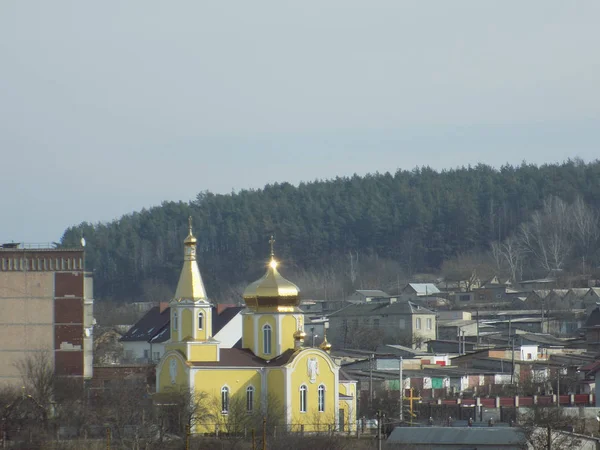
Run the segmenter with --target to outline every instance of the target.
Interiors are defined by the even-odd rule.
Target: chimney
[[[160,302],[159,305],[159,312],[162,314],[168,307],[169,309],[169,303],[167,302]]]

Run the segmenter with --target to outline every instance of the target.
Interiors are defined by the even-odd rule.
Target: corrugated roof
[[[436,314],[431,311],[412,302],[408,301],[399,300],[396,302],[391,303],[387,302],[382,302],[359,304],[352,304],[331,314],[330,317],[358,316],[371,315],[399,315],[422,314]]]
[[[389,297],[389,294],[381,290],[356,290],[356,292],[361,294],[362,295],[370,297]]]
[[[420,295],[431,295],[435,294],[440,293],[440,290],[432,283],[409,283],[408,286],[415,290],[416,293]]]
[[[490,427],[476,427],[472,428],[468,427],[461,428],[443,427],[396,427],[392,432],[385,444],[398,444],[417,445],[421,448],[427,445],[451,445],[455,448],[459,445],[472,447],[481,446],[485,448],[493,446],[507,446],[507,448],[521,449],[526,441],[526,437],[522,430],[515,428],[504,427],[500,428]]]

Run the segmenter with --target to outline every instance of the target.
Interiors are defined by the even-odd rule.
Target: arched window
[[[229,388],[225,386],[221,388],[222,413],[224,414],[228,413],[229,401]]]
[[[263,353],[269,355],[267,354],[271,354],[271,348],[272,330],[270,325],[268,324],[267,324],[263,326]]]
[[[252,412],[253,410],[253,406],[254,388],[253,386],[249,386],[246,390],[246,408],[248,412]]]
[[[198,329],[201,330],[203,329],[203,321],[204,317],[203,312],[199,312],[198,315]]]
[[[320,412],[324,412],[325,410],[325,386],[323,385],[319,385],[318,390],[318,411]]]
[[[173,312],[173,330],[177,331],[178,327],[178,319],[177,312]]]
[[[300,388],[300,412],[306,412],[307,410],[307,386],[303,384]]]

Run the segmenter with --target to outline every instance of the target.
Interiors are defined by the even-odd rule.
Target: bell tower
[[[212,360],[213,356],[218,359],[218,348],[208,352],[208,357],[205,351],[192,351],[190,345],[196,343],[208,344],[218,347],[216,342],[212,337],[212,306],[208,300],[196,258],[196,248],[197,240],[193,234],[191,216],[188,223],[189,227],[188,235],[184,241],[184,260],[174,298],[170,301],[171,317],[171,347],[178,348],[186,355],[188,360],[194,360],[202,354],[202,358]],[[184,343],[185,345],[177,347],[176,343]]]

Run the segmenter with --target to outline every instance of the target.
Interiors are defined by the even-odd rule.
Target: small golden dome
[[[189,231],[188,235],[184,241],[184,244],[194,244],[194,246],[197,242],[197,241],[192,231],[192,218],[190,215],[188,218],[189,230]]]
[[[323,350],[327,352],[328,352],[331,350],[332,346],[327,340],[326,336],[323,341],[320,345],[319,347]]]
[[[293,334],[294,340],[299,341],[304,341],[306,337],[306,333],[301,329],[299,329]]]
[[[258,280],[250,284],[244,291],[243,296],[247,306],[251,308],[266,307],[295,307],[299,305],[300,299],[300,290],[296,285],[283,277],[277,270],[278,263],[274,256],[273,248],[274,240],[271,236],[271,259],[268,265],[266,274]]]

